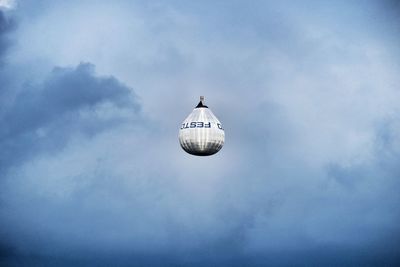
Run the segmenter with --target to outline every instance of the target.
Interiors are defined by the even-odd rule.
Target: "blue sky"
[[[399,260],[400,230],[398,223],[400,215],[400,115],[399,4],[394,1],[217,1],[0,1],[0,220],[0,264],[7,266],[266,266],[395,266]],[[215,156],[200,158],[186,154],[179,146],[177,135],[180,124],[196,104],[200,95],[205,95],[207,104],[222,122],[226,135],[225,147]]]

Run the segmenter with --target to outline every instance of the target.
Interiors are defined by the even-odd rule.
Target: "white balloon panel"
[[[189,154],[203,156],[211,155],[216,153],[223,147],[225,136],[224,131],[220,122],[208,107],[198,107],[193,110],[183,122],[179,131],[179,139],[181,147]]]

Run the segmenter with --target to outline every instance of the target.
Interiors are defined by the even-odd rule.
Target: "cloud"
[[[5,55],[7,50],[11,44],[11,42],[8,35],[15,27],[14,21],[8,18],[7,18],[3,11],[0,10],[0,68],[4,63],[4,58],[3,58]]]
[[[0,9],[11,9],[15,8],[16,4],[16,1],[14,0],[0,0]]]
[[[25,84],[25,88],[17,94],[11,106],[2,112],[0,121],[3,126],[0,131],[1,140],[0,167],[3,171],[14,164],[22,162],[32,155],[36,155],[42,151],[51,151],[61,149],[73,134],[82,134],[91,136],[126,121],[132,121],[140,119],[140,106],[133,91],[121,83],[113,77],[96,77],[94,73],[94,65],[86,63],[82,63],[75,68],[64,68],[58,67],[54,69],[46,80],[41,85],[33,85]]]

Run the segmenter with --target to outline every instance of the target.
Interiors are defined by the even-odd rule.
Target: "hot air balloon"
[[[201,96],[198,104],[185,120],[183,122],[179,131],[179,142],[184,151],[190,154],[198,156],[207,156],[215,154],[221,149],[224,144],[225,137],[224,130],[220,122],[212,112],[204,103],[204,96]]]

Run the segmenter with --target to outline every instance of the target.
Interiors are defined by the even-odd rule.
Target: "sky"
[[[400,4],[396,1],[122,1],[100,1],[0,0],[0,266],[398,266],[400,255]],[[178,131],[181,123],[197,103],[200,95],[204,95],[206,103],[220,120],[225,130],[225,144],[221,151],[211,157],[196,157],[185,153],[179,146]]]

